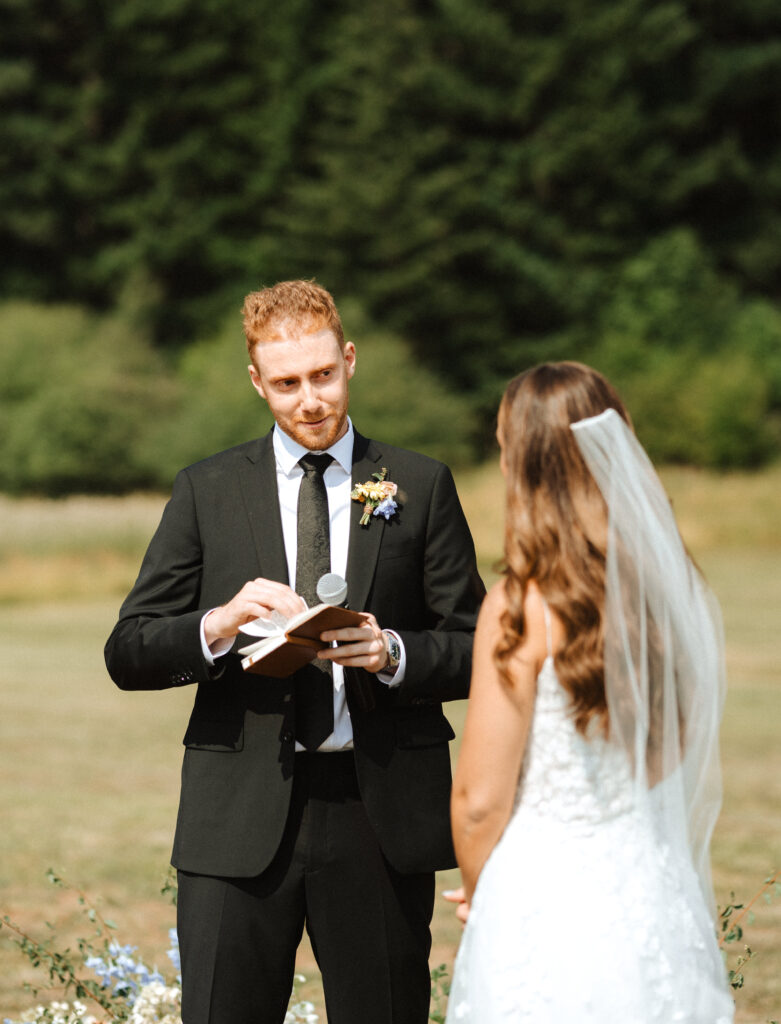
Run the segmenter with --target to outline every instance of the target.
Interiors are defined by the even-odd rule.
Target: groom
[[[348,418],[348,385],[356,366],[356,347],[346,340],[331,294],[312,282],[292,281],[248,295],[243,309],[252,384],[277,421],[270,434],[183,469],[105,650],[109,673],[122,690],[197,685],[185,742],[181,797],[172,860],[179,873],[178,927],[182,956],[184,1024],[282,1024],[290,992],[297,948],[305,925],[322,973],[329,1024],[425,1024],[428,1018],[430,930],[435,870],[454,866],[449,817],[451,729],[440,703],[467,696],[475,619],[484,591],[476,569],[473,545],[448,467],[431,459],[362,437]],[[329,570],[347,578],[349,607],[365,613],[361,625],[323,634],[318,660],[289,678],[275,679],[242,672],[240,627],[275,610],[288,617],[316,599],[315,580]],[[383,472],[397,490],[380,514],[361,524],[366,507],[351,496],[353,488]]]

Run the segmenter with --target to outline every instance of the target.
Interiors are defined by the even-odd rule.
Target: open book
[[[327,604],[319,604],[294,616],[275,632],[254,643],[239,649],[238,653],[242,655],[242,668],[248,672],[278,677],[286,677],[312,660],[318,651],[327,647],[319,638],[323,631],[362,624],[364,619],[361,613],[339,606]]]

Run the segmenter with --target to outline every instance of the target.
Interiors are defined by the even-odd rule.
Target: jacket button
[[[290,730],[286,730],[282,735],[283,742],[288,743],[292,742],[294,738],[294,733]]]

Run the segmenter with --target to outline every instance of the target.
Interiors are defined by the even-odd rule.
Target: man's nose
[[[320,399],[315,389],[311,383],[306,382],[302,384],[301,394],[302,398],[302,405],[306,410],[317,409],[321,404]]]

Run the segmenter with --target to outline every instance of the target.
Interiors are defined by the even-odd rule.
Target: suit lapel
[[[352,501],[350,516],[350,531],[346,577],[348,585],[348,601],[351,607],[358,610],[364,610],[373,579],[377,560],[384,532],[382,520],[373,518],[368,526],[360,526],[360,519],[365,507],[361,502]],[[353,485],[367,481],[380,469],[382,453],[374,442],[365,438],[356,431],[354,440],[352,478]]]
[[[253,538],[259,566],[259,575],[265,578],[285,583],[289,582],[276,479],[276,466],[271,432],[259,439],[249,450],[239,472],[242,495]]]
[[[241,492],[250,525],[261,577],[289,583],[276,480],[276,469],[271,432],[257,441],[248,451],[239,471]],[[350,607],[360,610],[364,608],[367,601],[384,532],[382,519],[373,519],[368,527],[359,526],[364,506],[359,502],[351,502],[350,529],[346,575]],[[353,449],[352,485],[370,479],[381,467],[382,453],[376,444],[356,432]]]

